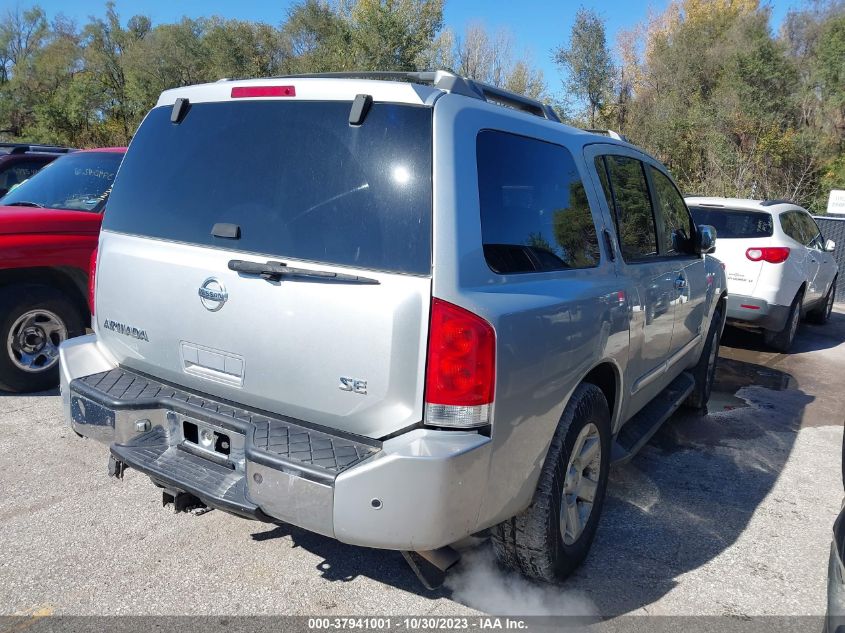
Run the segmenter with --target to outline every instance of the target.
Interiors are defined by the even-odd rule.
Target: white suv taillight
[[[432,426],[460,428],[468,428],[484,426],[490,423],[490,409],[494,396],[495,370],[495,333],[493,327],[482,318],[464,309],[434,297],[432,301],[426,376],[425,409],[425,423]]]
[[[750,248],[746,250],[746,257],[752,261],[763,261],[775,264],[782,263],[788,259],[790,252],[789,247],[759,247],[757,248]]]

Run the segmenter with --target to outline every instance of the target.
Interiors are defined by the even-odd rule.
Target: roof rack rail
[[[798,206],[796,203],[791,200],[787,199],[771,199],[769,200],[764,200],[760,202],[760,206],[773,206],[779,204],[792,204]]]
[[[75,150],[70,148],[46,145],[23,143],[18,143],[0,142],[0,148],[10,148],[9,154],[20,154],[29,151],[35,152],[56,153],[67,153]]]
[[[552,108],[538,100],[443,70],[435,71],[359,71],[318,73],[281,76],[277,78],[338,78],[401,81],[431,85],[436,88],[456,94],[506,106],[556,122],[561,121]]]
[[[613,130],[609,129],[585,129],[584,131],[591,133],[603,135],[616,140],[627,142],[627,138],[623,135]]]

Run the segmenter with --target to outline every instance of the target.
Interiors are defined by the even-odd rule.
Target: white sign
[[[827,214],[845,214],[845,190],[831,190],[828,203],[827,210]]]

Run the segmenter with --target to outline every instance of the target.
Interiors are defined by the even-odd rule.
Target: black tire
[[[586,557],[593,540],[600,517],[606,490],[610,461],[610,415],[607,401],[602,391],[594,385],[585,383],[577,387],[565,409],[551,443],[531,505],[520,514],[495,526],[491,531],[493,547],[500,564],[533,579],[549,582],[563,580],[573,572]],[[580,534],[569,543],[565,542],[561,527],[561,509],[566,474],[575,444],[582,432],[592,431],[590,424],[597,430],[598,441],[592,440],[600,447],[599,464],[592,473],[596,478],[592,505]],[[566,495],[572,497],[577,510],[578,495]]]
[[[695,386],[692,392],[684,402],[684,406],[695,410],[705,411],[711,394],[718,360],[718,356],[722,326],[722,309],[720,305],[714,311],[704,347],[700,358],[692,372],[695,382]]]
[[[0,389],[15,392],[25,392],[42,391],[55,387],[59,381],[59,367],[57,358],[53,361],[36,351],[31,355],[36,358],[30,371],[23,370],[18,364],[26,364],[24,357],[20,356],[19,339],[9,342],[13,327],[18,334],[28,331],[17,322],[29,312],[42,310],[55,317],[66,333],[65,339],[84,334],[83,316],[73,302],[61,291],[48,286],[36,285],[15,285],[0,289]],[[36,334],[36,350],[39,332],[44,332],[37,318],[34,326]],[[48,337],[53,344],[64,339],[58,332]]]
[[[820,305],[807,313],[805,318],[809,322],[820,325],[824,324],[829,320],[832,310],[836,292],[837,278],[834,278],[828,291]]]
[[[764,338],[767,345],[773,349],[782,353],[788,352],[792,345],[801,319],[801,308],[803,297],[803,290],[800,290],[791,304],[790,311],[783,329],[777,332],[768,331],[764,331]]]

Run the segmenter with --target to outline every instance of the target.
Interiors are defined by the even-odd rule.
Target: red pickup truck
[[[46,390],[58,384],[58,346],[63,340],[83,334],[90,321],[88,297],[88,279],[92,256],[96,250],[104,206],[126,148],[103,148],[77,152],[58,158],[29,179],[8,192],[0,201],[0,389],[17,392]]]

